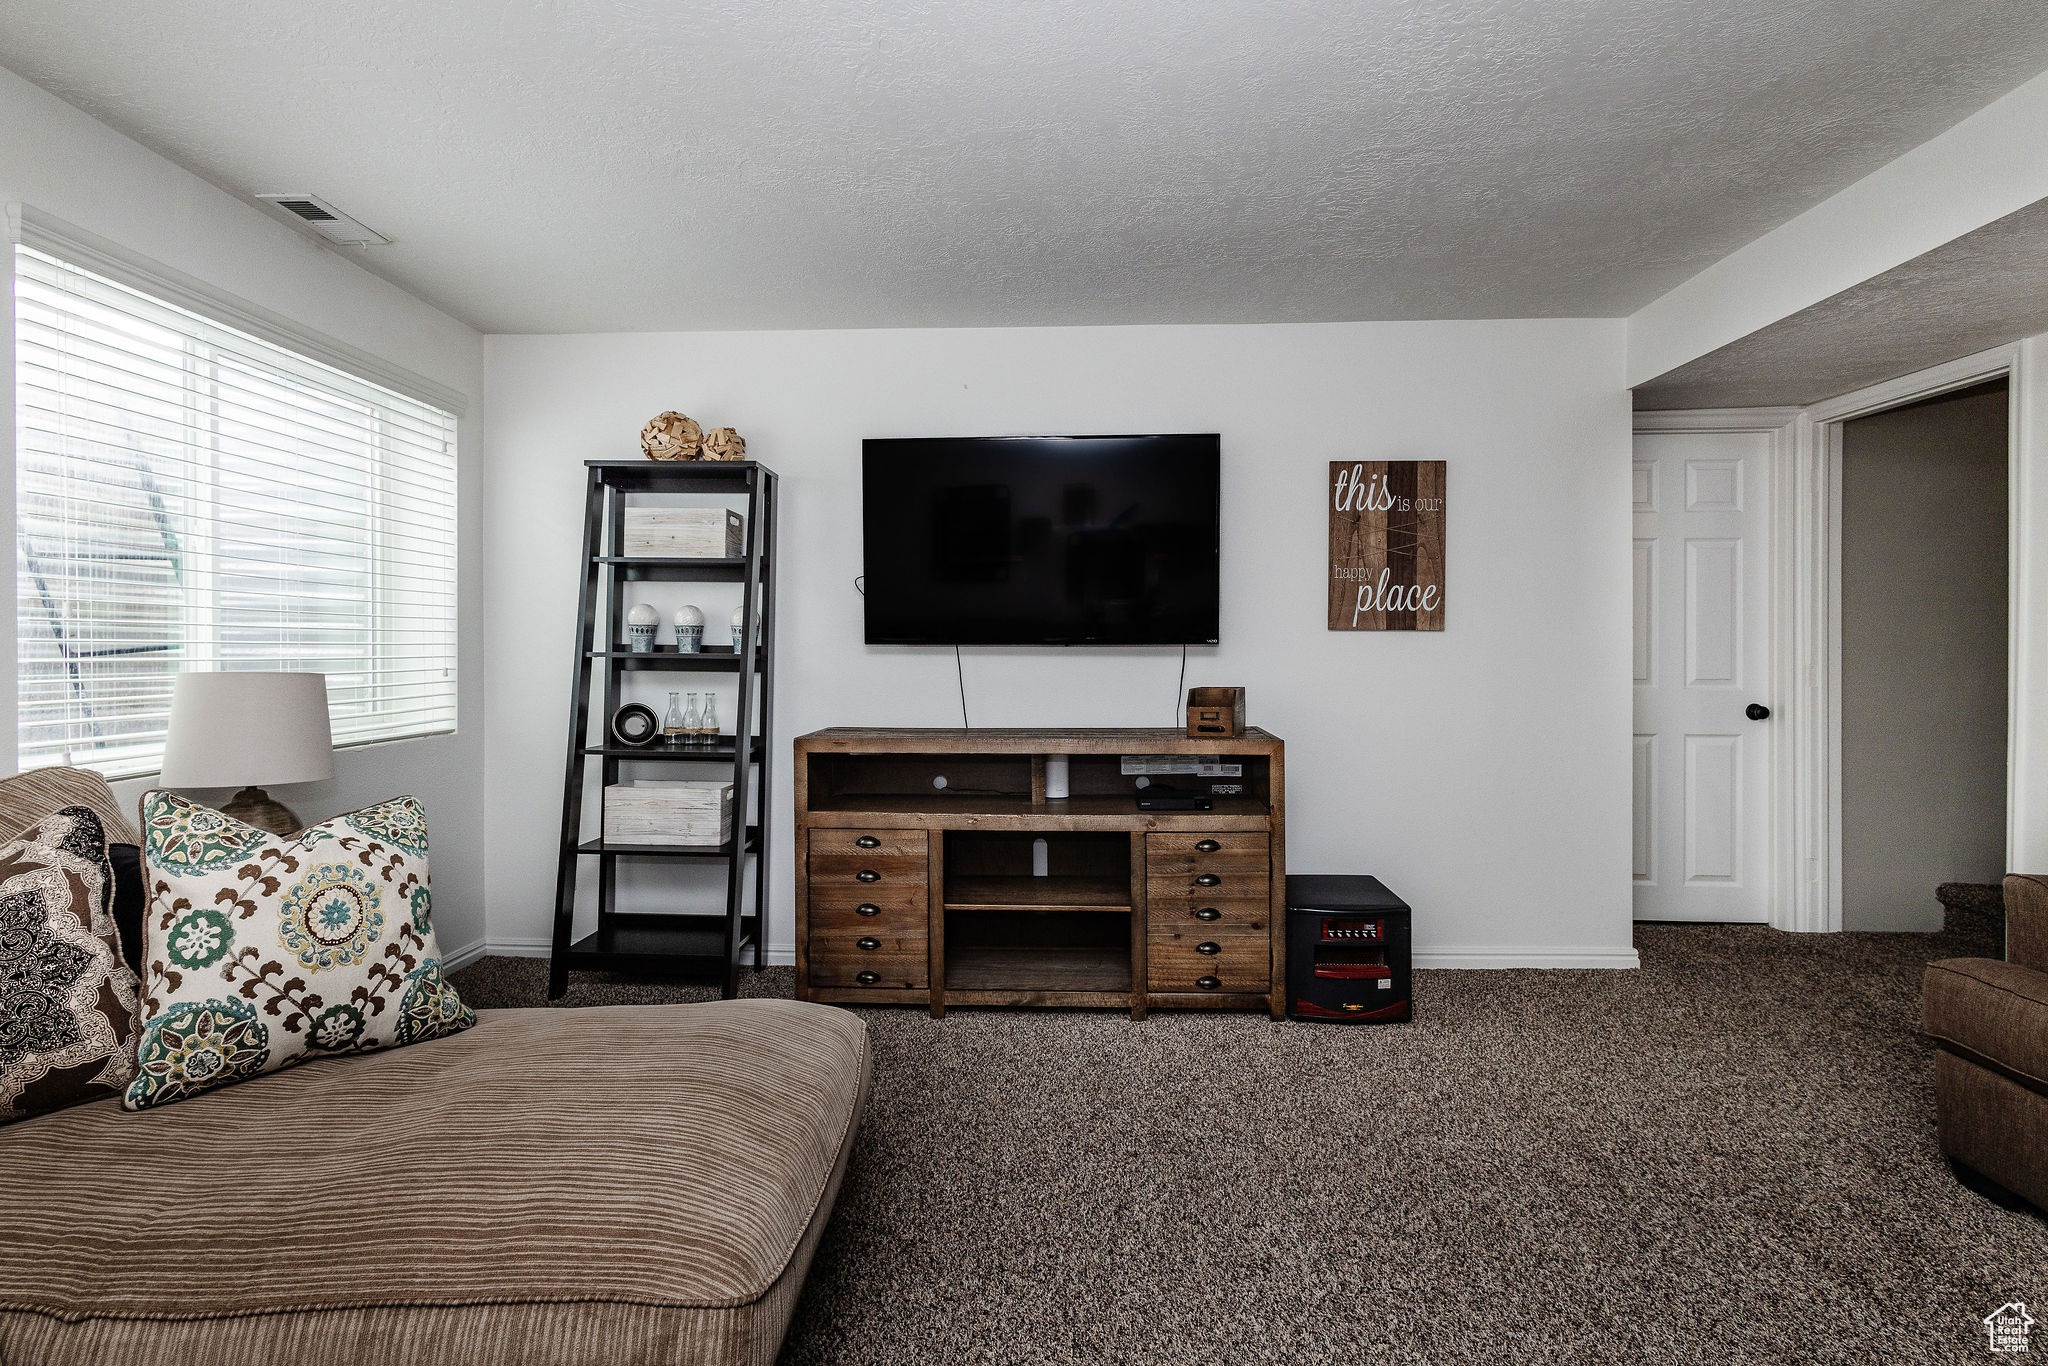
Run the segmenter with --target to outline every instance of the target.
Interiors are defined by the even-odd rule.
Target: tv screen
[[[1177,644],[1217,642],[1219,610],[1219,436],[1209,435],[869,439],[863,449],[865,639],[872,644]]]

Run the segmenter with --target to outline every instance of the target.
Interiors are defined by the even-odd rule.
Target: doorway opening
[[[2010,379],[1999,378],[1841,421],[1839,425],[1838,706],[1840,929],[1935,932],[1944,924],[1937,888],[1950,884],[1949,898],[1994,893],[2006,867],[2008,827],[2010,492]]]

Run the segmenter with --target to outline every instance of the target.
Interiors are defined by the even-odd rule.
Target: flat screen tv
[[[866,639],[870,644],[1185,644],[1218,641],[1220,437],[1212,433],[1172,435],[869,439],[863,449],[864,598]]]

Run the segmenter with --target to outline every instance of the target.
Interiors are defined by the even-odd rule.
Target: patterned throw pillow
[[[121,960],[109,903],[112,877],[101,822],[89,808],[75,805],[50,814],[30,831],[0,848],[0,1124],[57,1108],[120,1094],[133,1074],[129,1040],[136,1001],[136,977]]]
[[[131,1110],[167,1103],[316,1057],[405,1045],[463,1030],[476,1020],[444,977],[431,924],[426,813],[407,796],[347,814],[287,837],[276,836],[166,791],[152,791],[142,801],[145,874],[151,895],[145,935],[144,997],[135,1076],[125,1098]]]

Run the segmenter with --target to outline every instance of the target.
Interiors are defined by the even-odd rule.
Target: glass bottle
[[[690,747],[696,747],[700,742],[699,732],[701,721],[697,692],[687,693],[687,702],[683,717],[683,733],[680,743]]]
[[[719,739],[720,725],[716,705],[716,694],[707,692],[698,731],[700,744],[706,747],[716,746]]]
[[[671,691],[662,726],[663,744],[672,748],[684,744],[686,723],[680,692]]]

